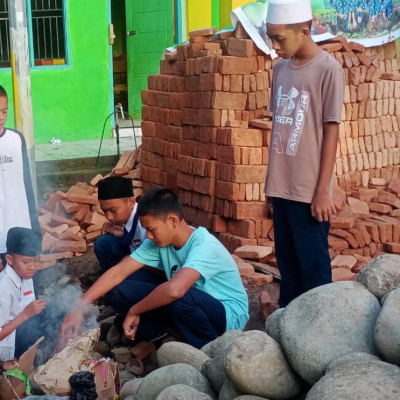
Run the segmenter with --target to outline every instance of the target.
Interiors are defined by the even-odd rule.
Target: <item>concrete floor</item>
[[[35,145],[35,162],[80,158],[93,157],[97,157],[99,151],[100,139],[96,140],[83,140],[79,141],[63,142],[60,144],[45,143]],[[126,151],[135,149],[136,147],[133,135],[133,128],[130,126],[120,128],[120,154]],[[100,156],[104,156],[117,155],[117,147],[116,138],[104,138],[102,143]],[[141,145],[141,128],[135,128],[136,142],[137,146]],[[139,126],[136,122],[134,126]]]

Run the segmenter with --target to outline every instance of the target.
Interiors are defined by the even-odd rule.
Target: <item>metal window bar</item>
[[[35,58],[35,60],[42,60],[65,59],[65,44],[64,29],[63,6],[63,0],[30,0],[31,2],[33,37],[33,43]]]
[[[0,0],[0,67],[9,67],[11,64],[10,46],[9,31],[8,3],[8,0]]]
[[[66,54],[65,45],[64,25],[63,0],[27,0],[31,2],[31,9],[34,56],[34,60],[44,60],[65,59]],[[8,0],[0,0],[0,67],[9,67],[11,63],[9,28],[8,5]]]

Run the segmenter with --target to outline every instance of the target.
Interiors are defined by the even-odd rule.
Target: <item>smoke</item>
[[[60,329],[65,317],[74,306],[83,294],[81,287],[75,283],[70,283],[71,277],[66,274],[66,267],[62,265],[57,265],[55,267],[40,271],[36,280],[38,284],[37,293],[42,293],[39,298],[45,300],[46,306],[44,310],[38,317],[38,321],[36,325],[40,324],[36,339],[41,336],[45,336],[44,340],[40,345],[37,354],[35,362],[37,366],[42,364],[52,357],[60,340]],[[89,305],[85,311],[85,316],[82,331],[98,327],[97,318],[99,314],[98,307],[94,305]],[[31,325],[30,333],[32,333],[32,328],[35,324],[34,321]]]

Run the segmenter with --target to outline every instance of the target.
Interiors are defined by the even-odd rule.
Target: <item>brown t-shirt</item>
[[[345,81],[343,67],[328,53],[324,51],[302,66],[293,66],[290,59],[280,59],[274,67],[270,104],[270,109],[274,117],[267,178],[265,192],[268,197],[276,197],[308,203],[312,202],[319,176],[323,138],[324,134],[323,123],[328,122],[340,123],[344,96]]]

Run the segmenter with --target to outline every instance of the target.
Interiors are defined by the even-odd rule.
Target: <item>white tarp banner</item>
[[[312,0],[313,17],[312,34],[314,41],[319,42],[338,36],[345,36],[348,40],[362,44],[367,47],[378,46],[396,39],[400,36],[400,5],[398,0]],[[239,21],[260,50],[275,57],[266,34],[266,18],[268,6],[268,0],[259,0],[235,9],[231,13],[233,29]]]

